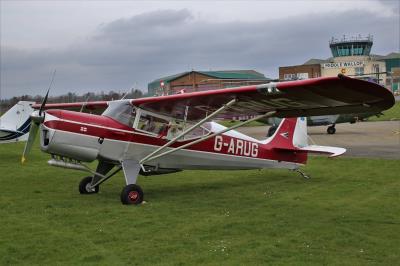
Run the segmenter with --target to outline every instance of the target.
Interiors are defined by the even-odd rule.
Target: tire
[[[329,126],[327,129],[327,133],[330,134],[335,134],[336,130],[334,126]]]
[[[88,188],[88,184],[89,186],[92,180],[92,176],[88,176],[88,177],[83,178],[79,184],[79,190],[80,194],[94,194],[99,192],[99,185],[98,185],[91,189]]]
[[[268,129],[267,137],[271,137],[275,132],[277,130],[277,126],[274,125],[272,126]]]
[[[139,186],[135,184],[131,184],[124,187],[121,193],[121,203],[125,205],[137,205],[142,203],[144,194],[140,186]]]

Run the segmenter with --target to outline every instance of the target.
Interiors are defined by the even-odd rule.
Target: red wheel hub
[[[136,191],[130,191],[128,195],[129,199],[134,202],[139,198],[139,193]]]

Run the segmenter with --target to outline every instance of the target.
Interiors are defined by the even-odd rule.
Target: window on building
[[[309,75],[308,77],[308,73],[297,73],[296,75],[298,79],[308,79]]]
[[[296,74],[289,73],[291,74],[284,74],[284,80],[291,80],[296,79]]]
[[[364,67],[355,67],[355,75],[360,76],[360,75],[364,75]]]
[[[380,69],[379,68],[379,64],[373,64],[373,73],[379,73]]]

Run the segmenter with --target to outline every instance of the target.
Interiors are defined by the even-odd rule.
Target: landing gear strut
[[[327,128],[327,133],[330,134],[335,134],[336,130],[335,128],[335,124],[332,125]]]
[[[142,188],[136,184],[138,174],[142,168],[137,160],[127,159],[120,162],[123,170],[126,182],[126,186],[122,190],[120,198],[122,204],[129,205],[137,205],[142,203],[144,194]]]

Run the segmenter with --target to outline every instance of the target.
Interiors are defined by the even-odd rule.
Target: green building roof
[[[264,75],[256,71],[252,70],[238,70],[236,71],[198,71],[198,74],[199,73],[216,78],[221,79],[239,79],[258,80],[256,79],[269,80]]]
[[[224,70],[222,71],[189,71],[176,74],[160,78],[153,81],[148,84],[148,91],[150,94],[160,87],[161,80],[165,82],[165,83],[169,83],[174,80],[190,73],[195,72],[217,79],[226,79],[231,80],[229,79],[246,80],[263,80],[267,81],[272,80],[265,77],[262,73],[252,70]]]

